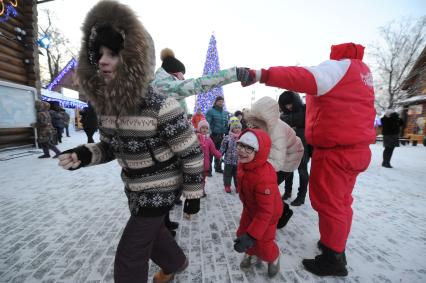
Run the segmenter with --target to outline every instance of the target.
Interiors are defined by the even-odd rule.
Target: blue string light
[[[216,40],[214,34],[213,34],[210,39],[208,48],[203,72],[203,76],[216,73],[221,70],[220,69],[218,54],[216,44]],[[201,93],[197,96],[194,108],[194,114],[199,107],[204,115],[208,110],[208,109],[212,107],[215,100],[218,95],[224,97],[223,87],[218,87],[213,89],[206,93]]]
[[[46,88],[46,89],[51,90],[55,87],[70,70],[74,69],[77,65],[77,62],[73,57],[68,63],[61,71],[58,75]]]
[[[15,17],[19,14],[18,13],[14,7],[10,4],[8,6],[7,4],[6,12],[4,16],[0,17],[0,22],[4,22],[8,21],[11,16]]]
[[[42,95],[41,97],[43,101],[47,101],[47,102],[51,101],[55,101],[59,102],[60,106],[63,108],[77,108],[82,109],[89,106],[85,103],[80,101],[74,101],[61,99],[48,97],[49,96]]]

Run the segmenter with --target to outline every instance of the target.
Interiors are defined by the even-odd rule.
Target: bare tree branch
[[[382,41],[382,44],[374,44],[372,55],[375,62],[374,72],[376,73],[375,77],[379,87],[376,90],[376,106],[382,109],[391,108],[395,107],[399,101],[407,96],[406,92],[402,91],[401,88],[416,60],[422,50],[425,46],[426,38],[425,32],[426,28],[426,16],[416,19],[403,19],[398,22],[394,21],[379,29]]]
[[[45,16],[46,24],[43,26],[39,24],[39,30],[45,35],[49,37],[50,41],[50,45],[46,49],[46,57],[43,61],[41,56],[40,64],[47,64],[47,65],[48,75],[44,72],[41,74],[43,83],[46,84],[54,80],[61,70],[71,58],[73,58],[76,52],[72,52],[68,47],[69,43],[69,39],[65,37],[63,33],[55,26],[54,21],[54,13],[47,9],[43,10],[40,16]],[[39,21],[40,24],[43,21]]]

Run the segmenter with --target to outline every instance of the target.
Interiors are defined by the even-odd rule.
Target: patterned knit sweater
[[[203,167],[203,157],[197,139],[177,100],[154,93],[151,88],[137,114],[117,117],[113,116],[100,116],[100,124],[101,142],[96,144],[85,144],[92,154],[90,165],[100,164],[116,159],[123,169],[121,173],[129,203],[129,207],[132,214],[155,214],[160,211],[164,211],[172,206],[175,198],[182,193],[185,198],[199,198],[203,195],[201,186]]]
[[[100,1],[87,15],[82,28],[83,34],[77,70],[80,89],[93,103],[98,115],[101,142],[94,144],[87,144],[77,150],[83,166],[101,164],[116,159],[122,168],[121,174],[132,215],[161,215],[171,208],[176,197],[183,193],[184,198],[193,199],[200,198],[203,193],[202,187],[203,157],[197,138],[177,101],[162,94],[151,86],[154,77],[155,61],[155,50],[152,38],[130,8],[115,1]],[[123,48],[119,52],[119,61],[112,80],[106,84],[96,59],[96,50],[92,50],[98,27],[109,26],[124,37]]]

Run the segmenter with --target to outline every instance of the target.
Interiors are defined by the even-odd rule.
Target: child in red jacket
[[[243,204],[243,209],[235,243],[234,248],[237,252],[246,252],[244,258],[240,265],[241,269],[250,268],[254,256],[268,263],[268,273],[269,277],[275,276],[279,270],[279,249],[275,241],[276,227],[283,210],[283,205],[277,183],[276,174],[272,165],[267,161],[271,145],[271,141],[268,135],[265,131],[258,129],[248,129],[242,133],[237,143],[238,165],[237,181],[239,192],[239,196]]]

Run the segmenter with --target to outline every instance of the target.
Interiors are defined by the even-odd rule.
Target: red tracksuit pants
[[[311,166],[309,185],[310,200],[313,208],[318,212],[319,220],[320,241],[326,246],[337,252],[342,252],[345,250],[346,242],[350,232],[353,214],[351,206],[353,201],[352,193],[356,180],[357,175],[367,169],[371,159],[371,152],[367,144],[362,146],[340,147],[327,149],[319,148],[314,148]]]

